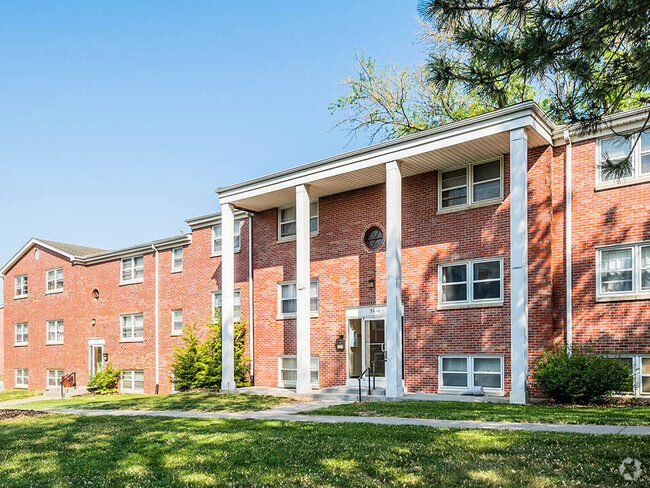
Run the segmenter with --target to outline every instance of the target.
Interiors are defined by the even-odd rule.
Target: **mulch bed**
[[[39,411],[29,410],[7,409],[0,409],[0,421],[12,419],[20,417],[35,417],[45,415],[48,413]]]
[[[555,402],[551,400],[547,400],[540,402],[534,404],[539,405],[562,406],[568,408],[583,408],[587,407],[592,408],[619,408],[642,407],[646,407],[650,406],[650,399],[644,398],[635,398],[609,397],[601,400],[596,403],[586,404],[566,404]]]

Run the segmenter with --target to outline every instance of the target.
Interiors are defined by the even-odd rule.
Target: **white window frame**
[[[135,256],[126,258],[122,258],[120,262],[120,285],[140,283],[144,281],[144,255]],[[124,266],[125,262],[130,262],[131,266],[131,278],[127,279],[124,279]],[[139,258],[142,262],[141,266],[136,266],[136,262]],[[139,269],[141,272],[141,277],[136,277],[136,273]]]
[[[469,209],[492,205],[502,202],[504,197],[504,158],[502,156],[497,158],[492,158],[473,163],[438,171],[437,191],[438,209],[438,213],[444,213]],[[484,200],[474,201],[474,183],[473,181],[474,167],[499,160],[500,175],[499,179],[500,183],[500,192],[499,197]],[[442,175],[445,173],[458,170],[465,168],[466,170],[467,203],[463,204],[446,207],[442,207]],[[483,181],[479,183],[485,183],[491,181],[496,181],[496,179]],[[453,188],[461,188],[461,186]],[[446,191],[451,189],[444,189]]]
[[[134,369],[132,370],[123,370],[121,374],[120,389],[121,393],[142,394],[144,393],[144,369]],[[142,388],[136,388],[136,374],[142,374]],[[125,388],[125,376],[129,376],[128,380],[132,386],[129,388]]]
[[[502,257],[485,258],[447,262],[438,264],[438,310],[464,308],[476,308],[494,306],[502,306],[504,302],[504,269]],[[500,270],[500,297],[496,299],[491,298],[485,299],[473,299],[474,291],[473,266],[476,264],[498,261]],[[443,301],[443,291],[442,268],[452,266],[460,266],[465,264],[466,270],[467,299],[464,301]],[[498,281],[495,279],[488,281]]]
[[[642,392],[643,382],[643,377],[650,377],[650,374],[643,374],[643,370],[642,368],[644,359],[650,361],[650,354],[627,354],[613,355],[609,354],[606,356],[613,357],[628,358],[632,359],[633,386],[631,394],[626,394],[629,392],[623,392],[616,396],[629,397],[640,397],[645,398],[650,397],[650,391],[646,392]]]
[[[283,359],[297,359],[296,355],[280,355],[278,358],[278,387],[284,388],[296,386],[296,381],[288,380],[283,380],[282,371],[297,371],[297,368],[283,368]],[[320,357],[317,355],[310,355],[310,381],[312,388],[319,388],[320,380]],[[311,380],[311,373],[316,372],[316,381]],[[316,364],[316,368],[314,368],[314,361]]]
[[[120,314],[120,342],[144,342],[144,315],[141,311],[140,313]],[[142,333],[141,337],[135,335],[135,317],[141,316],[143,325]],[[130,334],[126,337],[124,336],[125,326],[125,319],[129,321],[128,328],[130,330]]]
[[[15,346],[28,346],[28,322],[15,323]],[[20,328],[20,333],[19,331]]]
[[[19,389],[25,389],[29,388],[29,369],[25,368],[16,368],[15,371],[15,379],[14,388]]]
[[[171,249],[171,273],[179,273],[183,271],[183,265],[184,261],[183,257],[184,251],[183,247],[179,247]],[[176,255],[180,252],[180,256]],[[177,263],[180,259],[180,264]]]
[[[57,267],[46,271],[46,289],[45,294],[49,294],[58,293],[62,292],[64,288],[64,272],[63,267]],[[52,284],[52,288],[50,288],[50,284]]]
[[[438,356],[438,392],[449,392],[451,393],[462,392],[474,387],[474,376],[475,372],[474,363],[474,359],[500,359],[500,388],[494,388],[482,387],[486,393],[499,394],[504,394],[504,382],[505,378],[504,365],[504,356],[495,354],[446,354]],[[452,359],[455,358],[462,358],[467,360],[467,387],[457,386],[445,386],[443,382],[443,359]],[[478,374],[492,374],[496,375],[498,373],[478,372]],[[452,371],[455,373],[463,373],[459,371]]]
[[[14,299],[26,298],[28,295],[28,274],[24,274],[15,277],[15,294]]]
[[[320,220],[319,215],[320,211],[319,204],[319,200],[312,200],[310,203],[310,236],[318,236],[319,232]],[[290,205],[277,208],[277,241],[279,242],[292,241],[296,239],[296,233],[292,234],[282,235],[281,228],[282,224],[296,222],[296,220],[288,220],[283,222],[281,219],[281,211],[286,209],[295,208],[295,205]],[[316,221],[315,230],[311,230],[312,219]],[[312,214],[312,206],[315,206],[315,214]]]
[[[46,345],[60,345],[64,343],[64,319],[55,319],[51,320],[46,320]],[[50,340],[50,333],[54,333],[54,340]]]
[[[241,321],[241,289],[237,287],[234,291],[234,321],[237,322]],[[212,319],[215,320],[216,318],[217,309],[221,309],[222,292],[219,290],[212,292]]]
[[[212,247],[211,257],[220,256],[222,255],[222,224],[220,223],[214,225],[211,227]],[[233,232],[234,232],[234,252],[241,252],[241,220],[235,220]],[[218,227],[220,236],[217,239],[216,235]],[[215,245],[219,241],[219,246]]]
[[[171,335],[176,336],[182,335],[183,331],[183,309],[171,309]],[[178,319],[177,313],[180,313],[180,322]],[[176,326],[180,323],[180,327]]]
[[[47,369],[47,375],[46,373],[47,383],[47,388],[54,388],[59,387],[61,383],[61,379],[66,375],[63,369]]]
[[[320,304],[320,286],[318,278],[310,278],[310,318],[317,318],[318,316]],[[278,283],[277,294],[278,320],[292,319],[297,317],[297,313],[282,313],[282,304],[283,300],[282,295],[282,286],[297,286],[296,280],[290,280]],[[316,296],[311,295],[311,284],[316,282],[317,292]],[[316,298],[316,310],[311,310],[311,299]],[[297,288],[296,290],[296,302],[297,300]]]
[[[635,146],[630,155],[631,167],[632,171],[630,176],[614,180],[603,180],[600,167],[601,164],[602,152],[601,146],[602,142],[624,136],[617,135],[599,138],[595,145],[595,160],[596,164],[595,173],[595,183],[596,189],[605,189],[633,184],[640,182],[650,181],[650,172],[642,173],[642,155],[650,153],[650,151],[642,152],[642,132],[636,132],[629,139],[630,147]],[[646,130],[645,133],[650,134],[650,130]]]
[[[650,268],[642,268],[642,249],[650,246],[650,241],[644,241],[632,243],[602,246],[596,247],[596,301],[603,301],[632,300],[645,300],[650,299],[650,290],[642,290],[642,271]],[[626,250],[624,249],[632,249],[632,291],[610,292],[602,293],[602,252],[607,251]]]

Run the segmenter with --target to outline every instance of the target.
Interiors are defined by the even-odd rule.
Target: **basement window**
[[[439,356],[439,390],[462,391],[475,387],[483,387],[486,392],[502,392],[504,388],[503,373],[503,357],[499,356],[479,355],[475,356],[467,355],[460,355],[456,356]]]
[[[297,380],[297,357],[294,355],[289,355],[285,356],[280,356],[279,359],[278,387],[295,387]],[[319,384],[319,356],[312,355],[310,359],[310,379],[312,387],[318,388]]]
[[[144,370],[124,370],[121,375],[121,392],[125,393],[144,394]]]
[[[15,383],[14,388],[29,388],[29,369],[15,369]]]
[[[60,369],[47,369],[47,382],[48,388],[54,388],[60,386],[62,377],[64,376],[64,370]]]

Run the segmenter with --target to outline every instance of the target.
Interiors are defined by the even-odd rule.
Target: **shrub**
[[[107,394],[116,393],[118,390],[118,383],[122,370],[113,368],[111,363],[107,363],[104,367],[100,369],[89,379],[88,386],[90,388],[96,388],[96,394]]]
[[[533,379],[546,395],[556,401],[564,403],[577,403],[586,404],[618,392],[626,392],[632,389],[633,381],[632,372],[616,357],[608,357],[594,353],[592,349],[580,350],[574,348],[571,354],[566,347],[547,351],[537,359],[533,374]]]
[[[186,326],[183,335],[183,346],[176,346],[171,368],[176,389],[183,391],[200,388],[205,389],[220,389],[222,376],[222,350],[221,323],[219,318],[206,324],[207,334],[203,342],[199,337],[197,325]],[[249,375],[248,359],[244,356],[246,327],[246,323],[235,323],[235,381],[238,386],[250,386]]]

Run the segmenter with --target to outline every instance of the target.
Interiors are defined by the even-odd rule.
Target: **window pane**
[[[134,317],[134,336],[137,337],[143,337],[143,317],[142,315],[138,315]]]
[[[501,372],[501,358],[474,358],[474,372]]]
[[[462,205],[467,203],[467,191],[466,187],[464,187],[451,190],[446,190],[442,191],[442,208],[445,208],[458,205]]]
[[[311,217],[310,220],[310,232],[313,233],[318,232],[318,217]]]
[[[310,371],[310,379],[311,383],[318,383],[319,379],[318,378],[318,371],[312,371],[314,370]]]
[[[493,199],[499,198],[501,193],[501,184],[500,180],[495,180],[490,182],[482,183],[474,185],[473,189],[474,193],[474,201],[477,202]]]
[[[294,284],[288,284],[286,285],[281,285],[282,295],[282,299],[288,298],[286,299],[296,298],[296,285]]]
[[[219,239],[222,237],[221,226],[220,224],[218,225],[213,226],[213,231],[214,237],[215,239]]]
[[[641,391],[644,393],[650,393],[650,376],[645,376],[643,377],[642,378],[642,384]]]
[[[282,373],[282,380],[285,381],[293,382],[297,381],[297,371],[293,370],[283,370]]]
[[[442,298],[443,302],[462,301],[467,301],[467,284],[455,284],[453,285],[443,285],[442,290]]]
[[[643,154],[641,158],[641,172],[642,174],[646,174],[650,173],[650,154]]]
[[[475,281],[494,279],[500,279],[500,261],[491,261],[489,262],[482,262],[473,264],[473,277]]]
[[[642,374],[645,375],[650,375],[650,358],[642,358]]]
[[[500,161],[495,161],[473,166],[473,182],[478,183],[484,181],[493,179],[500,178]]]
[[[291,207],[289,208],[281,209],[280,213],[281,221],[282,222],[295,221],[296,219],[296,211],[295,207]]]
[[[475,300],[496,299],[500,298],[500,281],[489,281],[485,282],[474,283],[473,288],[474,298]]]
[[[602,271],[608,271],[627,270],[632,269],[632,249],[623,249],[619,250],[602,251],[601,267]]]
[[[442,367],[443,371],[460,371],[467,372],[467,358],[442,358]]]
[[[282,369],[297,369],[297,358],[293,357],[285,357],[287,358],[282,358]]]
[[[632,289],[632,271],[626,271],[628,272],[612,273],[603,273],[601,279],[601,289],[602,293],[607,293],[631,291]]]
[[[445,190],[451,188],[467,185],[467,168],[459,168],[461,169],[446,172],[442,173],[442,189]]]
[[[601,140],[601,160],[608,158],[611,160],[618,160],[627,157],[630,151],[630,140],[623,137],[614,137],[612,138]]]
[[[501,388],[501,375],[493,374],[474,374],[474,386],[481,386],[487,388]]]
[[[604,293],[630,291],[632,290],[632,249],[623,249],[617,250],[603,251],[601,255],[601,291]]]
[[[443,386],[460,387],[468,387],[467,380],[467,373],[443,373],[442,378],[443,376]]]
[[[460,265],[446,266],[442,267],[442,283],[450,283],[467,282],[467,268],[464,264]]]
[[[297,300],[295,299],[290,299],[286,300],[282,300],[282,313],[285,314],[292,314],[296,313],[297,309]]]
[[[292,222],[290,223],[281,224],[281,237],[285,237],[295,235],[296,233],[296,222]]]

